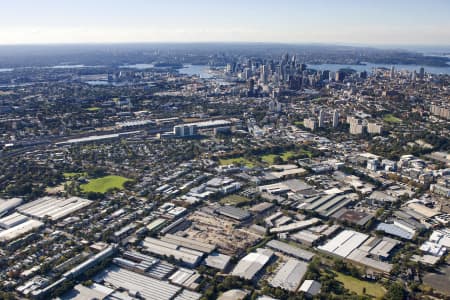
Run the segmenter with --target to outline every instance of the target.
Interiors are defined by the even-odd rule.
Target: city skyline
[[[436,0],[427,2],[419,1],[388,1],[364,2],[351,0],[339,1],[323,1],[319,2],[282,0],[275,3],[268,1],[246,1],[242,3],[238,1],[214,2],[200,0],[185,2],[178,0],[155,2],[136,0],[125,3],[100,0],[93,3],[84,0],[68,3],[64,3],[48,0],[40,1],[38,6],[28,0],[21,0],[3,4],[3,13],[0,19],[0,44],[116,43],[149,42],[233,42],[322,43],[374,45],[447,45],[450,38],[450,5],[448,1]]]
[[[0,11],[0,299],[129,300],[295,300],[326,299],[359,300],[450,299],[450,0],[276,0],[162,0],[58,0],[5,0]]]

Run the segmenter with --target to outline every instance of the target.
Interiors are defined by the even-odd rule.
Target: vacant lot
[[[212,244],[216,244],[221,253],[228,255],[234,255],[238,252],[247,249],[255,244],[260,238],[260,236],[244,228],[236,228],[238,223],[233,221],[218,217],[198,211],[196,211],[187,218],[193,223],[190,227],[184,231],[188,238],[199,241]]]
[[[229,165],[234,164],[239,165],[243,165],[248,167],[251,168],[255,166],[255,164],[249,160],[243,157],[239,157],[235,158],[219,159],[220,165]]]
[[[354,277],[350,276],[338,272],[334,272],[337,274],[337,280],[343,283],[344,287],[349,290],[354,292],[359,295],[364,295],[363,291],[365,287],[365,295],[369,295],[376,299],[382,299],[385,293],[385,290],[383,286],[379,284],[366,281],[360,280]]]
[[[99,178],[90,180],[90,182],[86,184],[80,185],[81,189],[85,192],[90,192],[105,193],[109,190],[114,189],[119,189],[119,190],[124,188],[124,184],[128,181],[130,181],[130,179],[120,176],[111,175]]]
[[[446,264],[440,268],[439,269],[439,273],[426,273],[423,278],[423,282],[427,285],[431,287],[436,291],[447,295],[450,295],[450,255],[447,260],[447,264]]]
[[[220,203],[224,205],[243,205],[243,204],[248,202],[251,201],[251,200],[243,196],[237,195],[230,195],[226,197],[225,197],[220,200]]]

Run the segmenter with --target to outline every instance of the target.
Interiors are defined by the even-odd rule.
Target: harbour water
[[[212,78],[213,74],[209,72],[209,66],[205,65],[196,65],[186,64],[182,69],[178,69],[181,74],[189,75],[190,76],[197,75],[201,78],[206,78],[204,79]]]
[[[355,70],[358,72],[364,71],[371,72],[376,68],[385,68],[389,69],[393,66],[398,71],[404,70],[412,72],[415,71],[419,72],[420,68],[424,67],[426,73],[441,74],[450,74],[450,65],[447,67],[435,67],[415,65],[409,65],[397,64],[399,65],[379,64],[366,63],[363,65],[359,65],[337,64],[307,64],[308,68],[318,70],[328,70],[334,72],[338,71],[340,69],[345,69],[347,68]]]

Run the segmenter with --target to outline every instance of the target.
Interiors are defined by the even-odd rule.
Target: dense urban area
[[[0,50],[0,299],[154,299],[158,300],[235,299],[450,299],[450,124],[450,73],[433,71],[450,62],[448,57],[429,56],[398,50],[379,50],[370,48],[269,45],[173,45],[140,49],[138,45],[106,51],[54,48],[54,55],[36,47],[31,55]]]

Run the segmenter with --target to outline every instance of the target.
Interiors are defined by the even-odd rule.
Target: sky
[[[254,0],[80,0],[0,0],[0,44],[94,43],[163,42],[257,42],[312,43],[380,45],[450,45],[450,0]]]

